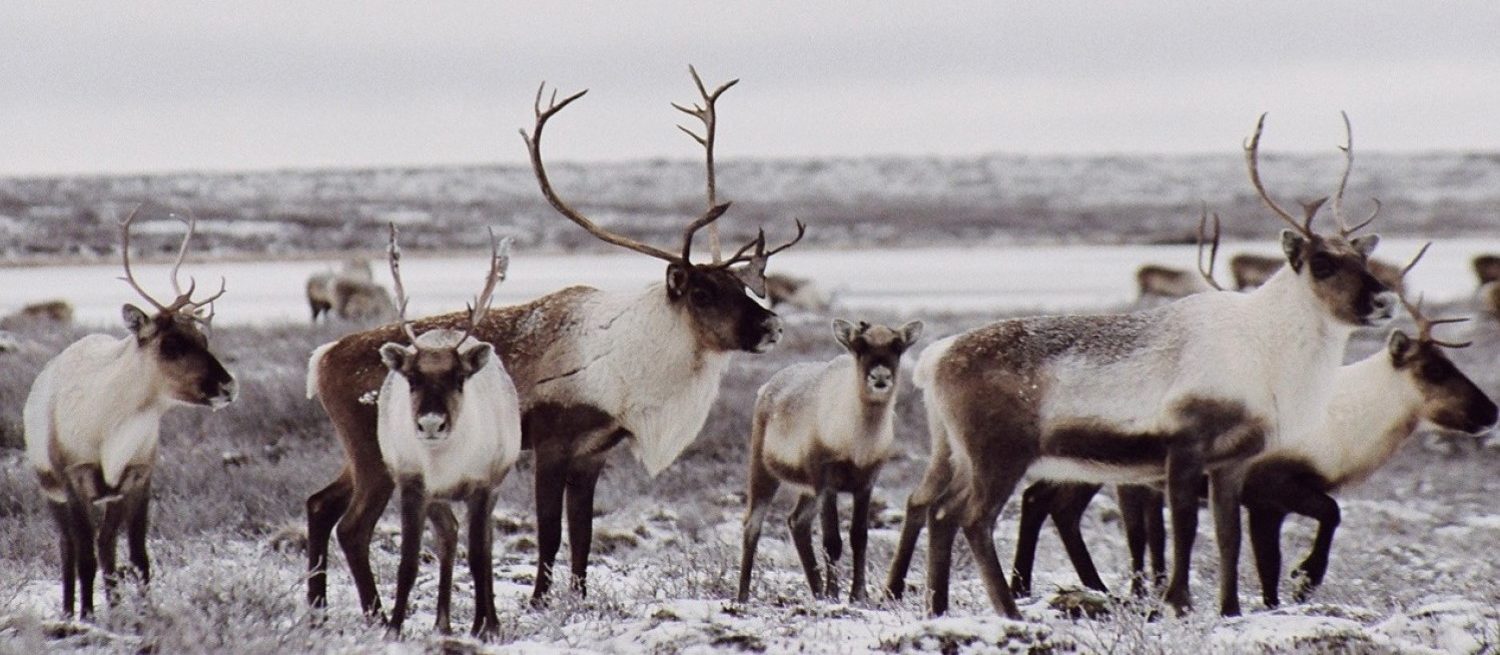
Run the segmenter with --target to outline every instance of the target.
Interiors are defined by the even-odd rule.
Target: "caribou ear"
[[[832,328],[835,339],[846,349],[853,350],[852,343],[858,332],[856,326],[848,321],[841,319],[833,319],[832,324]]]
[[[1303,254],[1309,243],[1305,236],[1289,229],[1283,229],[1281,233],[1281,245],[1289,264],[1295,272],[1299,273],[1303,264]]]
[[[489,363],[494,353],[494,347],[489,342],[481,342],[460,354],[460,358],[463,363],[465,376],[471,376],[476,373]]]
[[[687,268],[683,265],[675,262],[668,265],[666,277],[666,287],[669,299],[675,300],[681,297],[687,290],[689,274]]]
[[[393,342],[387,342],[379,348],[382,363],[391,371],[400,372],[404,370],[407,362],[414,353],[412,348]]]
[[[131,304],[124,304],[122,308],[122,318],[128,330],[140,341],[144,341],[154,334],[154,325],[144,311]]]
[[[1394,367],[1400,368],[1410,361],[1415,345],[1409,336],[1399,330],[1393,330],[1388,340],[1388,350]]]
[[[1379,242],[1379,237],[1376,233],[1353,238],[1350,244],[1359,251],[1363,256],[1367,258],[1371,256]]]
[[[901,336],[904,346],[909,346],[920,338],[924,328],[923,322],[919,320],[915,320],[903,325],[900,329]]]
[[[757,297],[763,299],[767,297],[767,283],[764,271],[765,271],[766,259],[758,256],[745,265],[732,271],[736,277]]]

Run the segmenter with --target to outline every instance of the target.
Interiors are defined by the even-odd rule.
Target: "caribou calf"
[[[894,438],[894,414],[900,357],[920,336],[923,325],[915,320],[897,329],[836,319],[833,323],[834,337],[848,352],[826,363],[797,363],[778,372],[759,391],[753,416],[747,513],[745,517],[738,601],[747,602],[755,552],[764,520],[780,485],[784,482],[799,490],[799,497],[787,524],[814,596],[834,598],[838,595],[836,566],[841,554],[836,495],[840,491],[854,494],[849,541],[853,560],[851,601],[865,600],[866,543],[871,493],[880,469],[889,456]],[[821,512],[826,576],[821,582],[812,544],[812,520]]]
[[[210,350],[204,330],[213,314],[205,309],[225,291],[200,301],[192,300],[195,284],[182,292],[176,276],[194,229],[191,219],[170,276],[178,297],[166,305],[154,299],[136,283],[129,265],[129,229],[140,207],[122,223],[125,280],[156,310],[151,314],[127,303],[121,313],[130,334],[122,339],[96,333],[76,341],[50,361],[34,381],[22,411],[27,455],[58,528],[63,582],[63,610],[68,617],[74,615],[76,586],[83,619],[93,614],[93,580],[102,567],[107,594],[116,582],[116,535],[122,522],[126,527],[131,563],[142,582],[149,582],[150,570],[146,546],[147,508],[162,416],[177,404],[221,409],[237,397],[237,382]]]
[[[435,629],[448,634],[453,562],[456,550],[457,520],[446,504],[431,501],[464,501],[469,512],[468,551],[475,592],[475,618],[471,633],[488,638],[498,627],[491,568],[492,518],[496,489],[514,465],[521,448],[520,410],[517,389],[492,345],[473,337],[474,328],[487,311],[495,287],[508,269],[510,241],[492,242],[491,265],[482,292],[470,310],[467,329],[432,328],[418,335],[405,315],[406,299],[399,271],[400,254],[395,226],[391,226],[389,258],[400,310],[400,325],[408,343],[388,341],[379,347],[380,358],[388,371],[377,397],[377,439],[380,455],[401,491],[401,541],[396,600],[388,625],[393,636],[399,636],[409,608],[409,597],[416,578],[424,518],[430,520],[438,539],[439,585]],[[318,395],[320,362],[337,341],[316,350],[309,363],[308,395]]]

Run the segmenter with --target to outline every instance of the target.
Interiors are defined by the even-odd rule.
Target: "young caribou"
[[[1442,353],[1442,348],[1461,348],[1470,344],[1445,342],[1431,336],[1434,326],[1465,319],[1430,319],[1402,293],[1401,300],[1418,327],[1416,339],[1397,329],[1391,333],[1385,350],[1340,368],[1335,376],[1335,392],[1317,428],[1307,433],[1285,435],[1281,444],[1258,455],[1249,466],[1241,500],[1249,513],[1249,529],[1264,601],[1269,608],[1279,605],[1280,529],[1285,516],[1294,512],[1317,520],[1320,525],[1310,554],[1297,568],[1298,577],[1306,583],[1296,591],[1299,602],[1322,581],[1327,568],[1332,536],[1340,521],[1339,505],[1329,494],[1366,478],[1390,459],[1423,422],[1445,429],[1482,435],[1496,423],[1496,405]],[[1083,511],[1100,486],[1039,482],[1026,490],[1018,538],[1013,586],[1019,594],[1029,589],[1037,535],[1046,516],[1050,516],[1084,586],[1105,591],[1078,530]],[[1133,588],[1140,582],[1142,570],[1138,554],[1149,541],[1154,553],[1162,548],[1161,533],[1140,527],[1161,523],[1161,496],[1145,487],[1120,487],[1121,509],[1132,557]],[[1401,273],[1408,272],[1425,251],[1425,247]]]
[[[511,240],[492,242],[490,265],[483,289],[470,310],[465,330],[435,328],[416,335],[405,315],[407,299],[401,280],[396,229],[391,225],[389,258],[399,309],[399,321],[407,343],[388,341],[378,351],[388,372],[377,398],[377,437],[382,457],[401,492],[401,542],[395,605],[388,626],[398,636],[408,612],[408,599],[416,577],[424,516],[430,520],[438,540],[439,584],[435,628],[448,634],[453,559],[456,551],[457,521],[444,501],[464,501],[468,512],[468,555],[475,592],[475,617],[471,634],[488,637],[498,629],[491,568],[492,518],[496,490],[517,459],[521,446],[519,403],[514,384],[491,344],[471,338],[474,327],[487,312],[496,284],[506,278]],[[309,364],[310,391],[316,392],[318,353]]]
[[[836,495],[840,491],[854,494],[849,540],[853,558],[851,601],[865,600],[866,547],[870,499],[877,474],[890,455],[894,437],[894,412],[901,355],[921,336],[922,322],[914,321],[895,329],[862,321],[857,325],[838,318],[832,322],[834,337],[848,352],[828,362],[793,364],[774,375],[758,392],[752,424],[748,492],[738,596],[739,603],[748,601],[754,556],[764,520],[780,485],[784,482],[798,489],[800,497],[787,523],[814,596],[833,598],[838,596],[836,566],[841,554]],[[821,513],[827,579],[821,582],[812,544],[812,522]]]
[[[929,526],[928,592],[931,611],[946,612],[952,541],[960,527],[968,540],[995,611],[1020,617],[994,547],[993,525],[1018,480],[1028,472],[1043,479],[1099,483],[1148,482],[1165,478],[1172,510],[1173,570],[1164,599],[1181,612],[1190,608],[1189,559],[1196,532],[1199,477],[1209,473],[1220,562],[1220,612],[1238,615],[1237,578],[1240,488],[1246,460],[1286,433],[1296,434],[1322,413],[1348,337],[1355,328],[1388,322],[1397,299],[1368,272],[1366,262],[1378,239],[1351,235],[1373,219],[1349,226],[1340,209],[1347,168],[1332,207],[1340,228],[1336,234],[1316,234],[1310,226],[1321,201],[1307,204],[1301,224],[1269,197],[1260,181],[1256,160],[1264,115],[1245,149],[1251,181],[1265,204],[1293,229],[1282,231],[1282,247],[1289,264],[1253,293],[1200,293],[1162,307],[1128,315],[1041,317],[1003,321],[939,341],[922,353],[914,376],[927,404],[935,455],[924,480],[908,502],[907,522],[887,587],[898,595],[923,513]]]
[[[174,406],[185,405],[222,409],[237,397],[236,381],[209,348],[205,329],[212,317],[212,303],[224,294],[224,287],[208,298],[194,301],[195,281],[183,292],[177,276],[196,226],[191,216],[170,276],[176,299],[164,304],[154,299],[135,281],[130,264],[130,229],[139,211],[139,206],[121,224],[124,280],[156,310],[150,314],[130,304],[123,305],[122,316],[130,334],[121,340],[104,334],[87,335],[62,351],[45,366],[32,385],[23,412],[27,458],[37,476],[58,529],[63,581],[63,610],[69,617],[75,613],[75,583],[84,619],[93,614],[93,582],[97,569],[102,569],[107,594],[116,582],[116,535],[122,522],[126,527],[130,562],[143,584],[151,578],[146,542],[151,478],[155,462],[161,417]]]
[[[707,137],[695,136],[708,152],[709,207],[684,230],[679,252],[672,252],[605,230],[561,199],[554,191],[542,161],[540,138],[548,120],[584,93],[543,104],[539,89],[533,131],[523,135],[542,194],[556,211],[602,241],[666,261],[665,280],[634,292],[606,292],[587,287],[570,287],[522,305],[493,309],[478,317],[472,336],[494,347],[514,381],[520,402],[522,447],[536,452],[535,480],[539,550],[533,602],[543,602],[551,586],[552,568],[559,546],[566,503],[574,587],[583,592],[592,535],[593,493],[610,449],[626,441],[651,475],[661,472],[695,439],[717,394],[721,378],[734,351],[764,353],[780,341],[782,321],[746,293],[764,294],[764,268],[769,257],[799,241],[805,229],[800,222],[793,241],[767,251],[763,234],[727,258],[697,264],[690,258],[694,233],[722,216],[729,204],[718,204],[713,194],[712,149],[715,119],[714,103],[729,83],[709,92],[698,82],[704,105],[684,109],[707,125]],[[375,409],[360,399],[379,388],[386,374],[376,350],[402,333],[400,326],[390,325],[346,336],[325,350],[317,365],[317,393],[344,447],[346,462],[337,479],[307,499],[309,530],[309,603],[326,604],[326,556],[330,534],[335,528],[366,613],[380,608],[368,554],[370,536],[395,486],[381,456]],[[415,321],[417,331],[458,325],[466,316],[456,313]]]

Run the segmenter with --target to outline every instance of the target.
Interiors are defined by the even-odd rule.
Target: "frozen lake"
[[[1041,312],[1089,311],[1121,305],[1135,298],[1134,270],[1147,262],[1192,269],[1196,250],[1194,246],[1122,246],[1070,245],[878,250],[792,250],[774,257],[770,270],[813,278],[836,292],[841,311],[853,313],[878,308],[913,313],[927,311],[1035,310]],[[303,288],[307,276],[330,266],[319,262],[191,262],[182,273],[198,277],[200,286],[217,288],[218,276],[226,277],[229,291],[219,303],[217,323],[269,323],[308,320]],[[0,268],[0,313],[7,313],[27,303],[62,298],[74,304],[79,322],[117,324],[121,303],[141,301],[119,277],[119,264],[85,266]],[[529,255],[521,250],[513,256],[509,278],[497,291],[495,305],[522,302],[575,283],[607,289],[632,289],[662,278],[664,264],[637,254]],[[482,256],[429,258],[408,252],[402,268],[414,316],[460,309],[477,291],[486,263]],[[1500,252],[1500,239],[1457,239],[1437,241],[1412,276],[1413,286],[1433,302],[1468,297],[1476,285],[1469,261],[1480,252]],[[170,299],[166,265],[138,265],[137,278],[147,289]],[[1379,257],[1404,263],[1424,242],[1412,239],[1389,239],[1379,247]],[[1273,243],[1227,244],[1220,250],[1220,280],[1228,284],[1227,261],[1236,252],[1276,253]],[[389,285],[389,269],[380,260],[375,267],[377,280]]]

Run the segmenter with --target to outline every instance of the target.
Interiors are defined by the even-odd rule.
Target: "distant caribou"
[[[156,310],[151,315],[131,304],[123,305],[122,316],[130,334],[121,340],[101,333],[87,336],[67,347],[46,365],[34,381],[23,410],[27,458],[37,477],[58,530],[62,570],[64,614],[74,615],[76,588],[83,618],[93,614],[93,583],[97,569],[102,569],[107,594],[117,581],[115,544],[119,527],[125,525],[131,565],[144,583],[151,578],[146,542],[151,483],[162,415],[178,404],[222,408],[237,398],[237,382],[209,348],[205,329],[212,319],[212,305],[225,291],[194,301],[195,281],[184,292],[177,277],[196,225],[191,216],[169,279],[177,296],[170,304],[157,301],[136,282],[130,266],[130,229],[140,207],[121,223],[124,280]]]
[[[764,267],[771,256],[799,242],[806,229],[799,221],[795,239],[767,251],[764,232],[725,259],[697,264],[691,258],[694,234],[723,216],[729,205],[715,201],[712,157],[716,119],[714,102],[734,81],[709,92],[692,70],[703,104],[678,108],[703,121],[707,132],[693,135],[707,152],[709,201],[706,210],[684,229],[679,251],[671,252],[603,229],[556,195],[541,158],[542,134],[547,121],[586,92],[543,103],[545,86],[538,90],[531,133],[521,131],[542,194],[556,211],[598,239],[666,262],[665,280],[634,292],[605,292],[587,287],[570,287],[522,305],[489,310],[477,319],[472,336],[493,346],[515,383],[521,407],[522,448],[534,450],[538,537],[538,568],[531,602],[546,603],[566,505],[574,587],[583,593],[592,536],[594,490],[610,449],[627,441],[650,475],[658,474],[694,441],[707,416],[733,352],[767,352],[782,338],[782,321],[745,293],[765,294]],[[365,612],[376,613],[380,605],[369,563],[369,538],[396,484],[382,459],[377,437],[377,411],[368,399],[386,376],[377,349],[401,335],[401,326],[389,325],[345,337],[323,351],[317,370],[317,394],[350,458],[336,479],[308,499],[309,602],[316,607],[326,604],[326,559],[329,536],[335,527]],[[457,313],[414,321],[414,331],[457,327],[469,318]]]
[[[747,602],[755,553],[764,520],[778,489],[784,482],[800,494],[787,524],[814,596],[835,599],[838,594],[836,568],[842,552],[836,497],[840,491],[854,494],[849,539],[853,562],[851,601],[865,600],[866,547],[871,496],[878,473],[892,452],[894,441],[894,413],[901,356],[919,337],[924,324],[916,320],[898,328],[833,320],[833,335],[846,352],[830,361],[794,364],[773,375],[758,392],[752,422],[747,507],[744,520],[738,602]],[[821,577],[812,544],[812,522],[821,514],[826,571]]]
[[[311,275],[306,284],[306,293],[313,322],[326,315],[344,320],[359,321],[386,319],[394,315],[395,307],[387,290],[374,281],[370,262],[362,257],[352,257],[344,261],[340,271],[324,271]]]
[[[773,274],[765,275],[766,281],[767,296],[773,308],[790,307],[801,311],[816,312],[827,311],[832,305],[831,295],[811,279],[784,274]]]
[[[0,319],[0,328],[12,329],[30,324],[45,323],[68,325],[72,323],[74,318],[74,309],[70,302],[63,300],[51,300],[28,304],[10,315]]]

